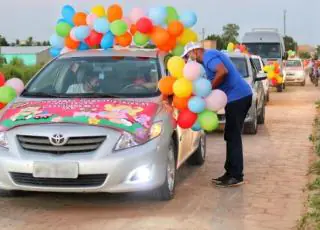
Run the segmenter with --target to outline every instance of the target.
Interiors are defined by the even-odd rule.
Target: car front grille
[[[77,153],[94,151],[99,148],[101,144],[106,140],[106,136],[96,136],[74,137],[70,137],[64,145],[60,146],[52,145],[48,137],[42,136],[36,136],[18,135],[17,138],[22,148],[29,151],[38,152],[43,152],[55,154]]]
[[[58,178],[35,178],[32,174],[24,173],[11,172],[10,175],[12,179],[16,184],[21,185],[29,186],[52,187],[74,187],[98,187],[102,185],[105,181],[107,177],[107,174],[97,174],[79,175],[78,178],[74,179]]]

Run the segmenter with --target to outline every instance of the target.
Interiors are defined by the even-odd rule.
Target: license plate
[[[78,173],[79,169],[77,163],[55,163],[39,162],[35,162],[33,165],[33,177],[38,178],[64,178],[75,179],[78,177]]]

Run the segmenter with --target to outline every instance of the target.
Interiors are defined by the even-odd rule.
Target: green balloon
[[[168,24],[173,21],[179,20],[179,16],[175,8],[173,7],[170,6],[166,7],[167,14],[166,23]]]
[[[181,56],[183,54],[184,50],[184,46],[182,45],[178,45],[173,49],[172,54],[175,56]]]
[[[201,113],[200,113],[198,118],[199,122],[200,125],[203,130],[208,131],[212,131],[216,130],[219,126],[219,120],[217,114],[211,111],[207,110],[206,110]]]
[[[133,39],[135,44],[138,46],[144,46],[148,43],[149,39],[150,38],[146,35],[139,32],[136,32]]]
[[[7,86],[2,86],[4,87],[0,87],[0,102],[4,104],[7,104],[11,102],[17,95],[15,89],[11,88],[13,87]]]
[[[57,35],[59,35],[61,37],[67,37],[69,34],[72,28],[73,27],[69,24],[65,22],[61,22],[59,23],[58,23],[56,27],[56,31]]]
[[[128,27],[125,21],[121,20],[115,20],[115,21],[111,23],[110,27],[110,31],[115,35],[117,36],[121,36],[125,34],[127,32],[128,28]]]

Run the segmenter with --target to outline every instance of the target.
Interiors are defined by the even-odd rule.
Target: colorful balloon
[[[87,15],[86,13],[82,12],[77,12],[73,17],[73,22],[75,26],[87,25],[86,21]]]
[[[227,104],[228,98],[227,100],[227,96],[222,90],[216,89],[211,92],[210,95],[205,98],[206,104],[207,109],[212,111],[217,112],[224,108]]]
[[[149,39],[150,38],[146,35],[139,32],[136,32],[134,36],[134,40],[133,38],[135,44],[138,46],[144,46],[148,43]]]
[[[155,8],[151,8],[148,13],[148,16],[152,21],[154,25],[161,25],[166,22],[165,21],[167,16],[167,12],[165,7],[159,7]]]
[[[75,30],[76,32],[77,27],[73,27],[70,32],[70,34],[69,34],[71,39],[75,41],[80,41],[76,38],[75,34]]]
[[[185,27],[190,28],[194,26],[197,22],[197,17],[195,13],[191,11],[187,11],[183,12],[180,16],[180,20],[184,26]]]
[[[163,51],[168,52],[172,50],[173,50],[176,45],[176,38],[172,36],[171,36],[167,42],[167,43],[163,45],[159,45],[158,48],[159,50]]]
[[[93,27],[96,32],[104,34],[108,32],[109,30],[109,24],[106,18],[102,17],[101,18],[97,18],[94,22],[94,23]]]
[[[65,46],[70,49],[77,49],[79,47],[80,43],[79,41],[74,41],[70,36],[66,38],[65,41]]]
[[[166,6],[167,17],[165,21],[166,21],[166,24],[168,24],[173,21],[179,20],[179,16],[175,8],[170,6],[168,6],[167,8]]]
[[[73,18],[76,12],[73,7],[69,5],[65,5],[62,9],[62,12],[61,13],[64,19],[68,24],[73,25]]]
[[[90,27],[88,26],[78,26],[80,27],[76,27],[74,34],[77,40],[80,41],[84,41],[90,34]]]
[[[162,95],[169,96],[173,94],[173,86],[176,80],[176,79],[170,76],[166,76],[168,77],[164,77],[159,81],[158,85],[159,89],[162,94]]]
[[[200,97],[206,97],[211,93],[212,89],[212,85],[210,81],[204,78],[199,78],[193,82],[193,94]]]
[[[50,38],[50,45],[55,48],[60,49],[61,49],[65,46],[64,42],[64,38],[57,35],[58,34],[53,34]]]
[[[93,7],[91,11],[91,13],[95,14],[97,17],[102,17],[106,16],[106,12],[105,11],[104,6],[100,5],[96,5],[98,6]]]
[[[227,51],[229,52],[233,52],[235,48],[235,47],[234,43],[230,42],[227,47]]]
[[[121,6],[117,4],[114,4],[112,5],[108,8],[107,13],[108,20],[110,23],[114,21],[119,20],[122,18],[123,14],[123,12]]]
[[[192,130],[196,132],[203,130],[202,129],[200,124],[198,120],[197,118],[197,120],[192,127]]]
[[[88,26],[93,27],[95,21],[98,17],[96,14],[92,13],[87,15],[86,22]]]
[[[17,95],[16,91],[10,86],[5,86],[7,85],[0,87],[0,103],[8,104],[9,103],[14,99]]]
[[[183,110],[179,113],[177,121],[179,127],[183,129],[187,129],[192,127],[195,123],[198,117],[197,114],[194,113],[187,109],[186,109],[184,110]]]
[[[192,94],[192,82],[184,78],[179,78],[181,79],[176,80],[174,84],[173,85],[173,90],[174,94],[178,97],[185,98],[190,97]]]
[[[198,119],[199,122],[202,129],[209,132],[216,130],[219,126],[219,120],[217,114],[211,111],[207,110],[206,110],[199,114]]]
[[[181,98],[174,95],[173,100],[173,105],[176,109],[181,110],[187,109],[188,108],[188,104],[190,97],[185,98]]]
[[[1,103],[0,104],[0,110],[4,108],[6,105],[7,104]]]
[[[60,55],[62,49],[61,48],[57,48],[51,47],[49,51],[49,52],[52,58],[53,57],[54,58]]]
[[[184,31],[184,27],[182,23],[179,21],[173,21],[169,23],[168,27],[168,31],[171,36],[179,37],[183,32]]]
[[[127,17],[123,17],[123,19],[122,20],[127,24],[128,28],[131,28],[132,23],[131,20]]]
[[[56,30],[57,35],[61,37],[65,37],[69,36],[69,34],[72,28],[70,25],[70,24],[64,22],[60,22],[58,25],[57,23]]]
[[[85,43],[90,47],[94,47],[100,44],[103,36],[103,34],[97,32],[93,30],[92,30],[87,38],[85,39]]]
[[[185,62],[182,57],[177,56],[173,56],[175,57],[172,57],[168,60],[167,67],[171,75],[172,76],[179,79],[183,77],[183,70],[185,66]]]
[[[4,85],[6,80],[5,77],[5,75],[4,74],[0,72],[0,87]]]
[[[181,56],[183,54],[184,50],[184,46],[183,46],[179,44],[177,45],[176,46],[172,51],[172,54],[175,56]]]
[[[130,16],[129,17],[133,23],[136,23],[140,18],[145,16],[145,15],[144,11],[140,8],[133,8],[130,13]]]
[[[137,29],[139,32],[147,34],[152,32],[153,26],[152,22],[149,18],[143,17],[139,19],[136,24]]]
[[[131,24],[130,29],[130,33],[133,35],[135,35],[136,31],[137,33],[137,28],[135,24]]]
[[[8,80],[5,84],[5,86],[11,87],[16,91],[16,95],[20,95],[24,89],[24,84],[22,80],[18,78],[12,78]]]
[[[128,28],[127,24],[122,20],[117,20],[113,21],[110,25],[110,30],[114,35],[119,36],[123,35],[127,32]]]
[[[201,75],[201,64],[198,63],[194,61],[191,61],[186,64],[183,70],[183,74],[185,78],[191,81],[197,80]]]
[[[113,47],[114,43],[114,35],[110,32],[109,32],[105,34],[102,39],[100,45],[102,49],[108,49],[112,47]]]
[[[130,45],[132,41],[132,35],[128,32],[125,33],[125,34],[121,36],[117,36],[115,39],[116,44],[117,44],[123,47],[126,47]]]
[[[191,98],[188,103],[188,107],[191,112],[196,113],[200,113],[204,111],[206,107],[206,101],[201,97],[195,96]]]
[[[178,43],[185,46],[187,43],[192,42],[196,42],[198,41],[198,37],[196,33],[192,30],[188,28],[185,28],[184,31],[181,36],[179,36],[177,41],[180,42]]]
[[[157,46],[165,45],[168,41],[170,38],[170,36],[168,32],[164,29],[158,26],[155,26],[153,30],[151,36],[152,42]]]
[[[81,42],[78,48],[78,50],[83,51],[84,50],[88,50],[89,48],[89,46],[83,42]]]

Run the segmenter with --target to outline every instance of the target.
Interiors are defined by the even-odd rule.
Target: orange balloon
[[[121,19],[123,15],[123,12],[121,6],[117,4],[113,4],[115,5],[111,5],[107,10],[107,14],[108,20],[109,22],[113,22],[113,21]]]
[[[174,96],[173,101],[173,106],[179,110],[183,110],[188,108],[188,102],[190,98],[191,97],[185,98],[180,98],[176,96]]]
[[[173,85],[176,80],[176,79],[170,76],[168,76],[163,78],[159,81],[158,85],[159,89],[163,96],[164,95],[172,95],[173,93]]]
[[[171,36],[179,37],[183,32],[184,30],[184,25],[179,21],[172,21],[168,26],[168,31]]]
[[[81,42],[75,41],[68,36],[65,40],[65,46],[70,49],[77,49],[79,47],[80,43]]]
[[[176,47],[176,38],[172,36],[171,36],[166,44],[159,46],[157,47],[162,51],[168,52],[172,50]]]
[[[135,35],[136,31],[137,33],[137,28],[135,24],[132,24],[130,28],[130,33],[133,35],[131,36]]]
[[[153,42],[156,46],[161,46],[166,44],[170,38],[168,31],[159,26],[155,26],[153,30],[151,36],[151,38]]]
[[[75,26],[87,25],[86,18],[87,18],[87,14],[83,12],[79,12],[75,14],[73,18],[73,23],[74,21]]]
[[[120,36],[116,36],[115,39],[116,44],[117,44],[123,47],[126,47],[130,45],[132,41],[132,35],[128,32],[127,31],[124,35]]]

